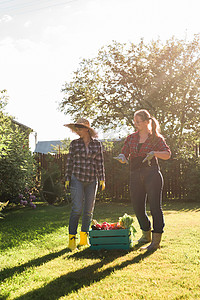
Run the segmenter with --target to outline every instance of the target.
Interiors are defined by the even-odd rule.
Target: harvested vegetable
[[[132,217],[126,213],[121,217],[119,218],[119,222],[122,227],[126,229],[126,228],[130,228],[131,227],[135,230],[133,227],[133,223],[134,221],[133,217]]]
[[[110,230],[123,229],[123,228],[119,222],[115,223],[110,223],[112,224],[105,222],[104,222],[101,224],[100,224],[95,220],[92,221],[92,227],[91,225],[92,230]]]
[[[92,221],[92,230],[110,230],[123,229],[132,228],[133,232],[136,232],[135,228],[133,226],[133,218],[129,215],[125,213],[123,216],[124,217],[120,217],[118,222],[109,224],[111,223],[104,222],[101,224],[100,224],[95,220]]]

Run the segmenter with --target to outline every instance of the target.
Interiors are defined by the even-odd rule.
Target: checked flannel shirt
[[[99,181],[105,181],[105,172],[104,167],[103,152],[101,142],[96,139],[91,139],[91,140],[88,146],[88,152],[86,149],[83,139],[79,138],[80,139],[73,140],[70,145],[69,152],[67,159],[67,163],[65,176],[66,180],[70,181],[72,174],[79,180],[83,182],[93,182],[97,177]]]
[[[166,151],[170,152],[170,150],[163,137],[162,136],[158,137],[157,136],[153,142],[152,136],[150,133],[148,137],[146,140],[141,146],[141,147],[138,152],[139,137],[139,133],[138,131],[134,133],[129,135],[126,139],[123,147],[121,153],[123,153],[127,159],[130,159],[131,167],[133,169],[138,167],[147,166],[147,163],[143,164],[142,165],[142,160],[146,157],[147,153],[151,152],[152,151]],[[152,160],[152,164],[157,164],[157,158],[154,157]]]

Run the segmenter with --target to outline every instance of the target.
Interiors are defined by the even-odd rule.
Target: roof
[[[51,141],[41,141],[37,142],[36,147],[34,151],[36,153],[41,153],[45,154],[52,153],[56,153],[55,149],[54,151],[54,146],[59,146],[59,144],[62,148],[62,141],[60,140],[55,140]],[[122,140],[120,139],[100,139],[101,142],[110,141],[114,141],[116,142]]]
[[[12,122],[17,125],[25,129],[33,131],[33,129],[17,121],[13,119],[12,118]]]
[[[58,145],[62,146],[62,141],[60,140],[54,140],[52,141],[38,141],[36,145],[36,147],[34,151],[34,152],[46,154],[51,153],[55,153],[56,151],[54,150],[54,146],[60,146]]]

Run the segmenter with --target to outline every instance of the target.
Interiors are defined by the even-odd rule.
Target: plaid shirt
[[[80,139],[73,140],[70,145],[69,152],[67,159],[67,165],[65,177],[69,182],[73,173],[77,179],[84,182],[93,182],[97,177],[100,181],[105,180],[105,175],[103,155],[102,147],[101,142],[96,139],[91,140],[88,146],[88,151],[87,153],[83,138],[78,138]]]
[[[163,137],[157,137],[153,142],[151,133],[146,140],[142,145],[139,151],[138,152],[139,137],[139,133],[138,131],[134,133],[129,135],[126,139],[123,147],[121,153],[123,153],[124,154],[126,158],[130,158],[131,161],[136,158],[141,157],[141,160],[146,157],[146,154],[152,151],[166,151],[170,152],[170,150]]]

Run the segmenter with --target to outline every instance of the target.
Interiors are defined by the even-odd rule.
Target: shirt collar
[[[139,131],[137,131],[135,132],[137,139],[138,141],[139,139]],[[148,133],[148,138],[146,139],[148,139],[153,135],[150,133]]]

